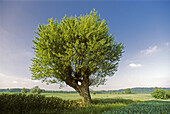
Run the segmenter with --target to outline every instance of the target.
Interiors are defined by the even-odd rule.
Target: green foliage
[[[1,94],[0,97],[0,112],[6,114],[10,114],[8,113],[15,114],[29,113],[36,111],[37,113],[42,111],[44,112],[52,110],[54,110],[56,111],[70,108],[74,108],[79,107],[79,104],[76,102],[75,101],[63,100],[59,98],[55,97],[47,97],[40,95],[32,94],[28,95],[24,94]]]
[[[111,110],[115,110],[120,108],[123,107],[128,106],[125,104],[104,104],[106,105],[100,104],[96,104],[98,105],[93,105],[89,107],[81,108],[79,108],[71,110],[64,110],[60,112],[55,112],[58,114],[103,114],[103,112]]]
[[[165,93],[166,93],[166,97],[169,98],[170,98],[170,90],[166,90]]]
[[[65,16],[58,24],[58,20],[49,19],[49,24],[45,25],[40,25],[37,29],[35,38],[33,41],[34,45],[33,48],[36,56],[32,60],[32,65],[30,69],[32,72],[32,79],[41,79],[47,83],[52,83],[65,82],[75,88],[75,84],[78,85],[78,81],[81,82],[86,80],[88,85],[95,85],[97,86],[104,83],[106,81],[105,76],[112,76],[117,71],[118,63],[123,52],[124,47],[122,43],[115,43],[113,35],[108,33],[109,29],[104,19],[102,21],[99,14],[98,16],[96,10],[91,11],[89,15],[82,15],[73,17],[73,16],[69,17]],[[74,84],[70,84],[70,83],[74,83]]]
[[[37,86],[36,86],[32,88],[31,88],[30,92],[32,93],[39,94],[43,91]]]
[[[6,92],[10,92],[10,89],[8,88],[7,87]]]
[[[71,110],[67,109],[69,110],[64,110],[60,112],[58,112],[56,113],[63,114],[102,114],[107,111],[111,110],[115,110],[133,103],[135,103],[138,101],[134,101],[129,99],[123,99],[119,98],[115,99],[97,98],[99,99],[93,99],[93,103],[90,106],[81,108],[75,108]]]
[[[93,95],[96,95],[96,93],[97,92],[93,91]]]
[[[141,102],[130,105],[131,106],[124,107],[114,111],[107,111],[104,113],[101,114],[139,114],[137,113],[142,114],[169,114],[170,110],[170,102],[164,101],[144,101],[146,102]]]
[[[117,104],[121,103],[124,104],[131,104],[136,102],[138,101],[134,101],[130,99],[114,98],[115,99],[111,98],[102,98],[104,99],[98,98],[100,99],[93,99],[93,103],[96,104]]]
[[[100,96],[100,98],[94,99],[93,98],[93,103],[90,105],[83,105],[81,101],[80,103],[80,100],[76,100],[72,101],[68,100],[63,100],[59,98],[55,97],[47,97],[40,95],[32,94],[26,93],[28,94],[15,94],[11,93],[13,94],[1,94],[0,97],[0,112],[6,114],[10,114],[17,113],[15,114],[22,113],[46,113],[63,114],[67,113],[72,114],[87,114],[91,113],[98,114],[112,113],[113,110],[116,110],[118,112],[120,111],[119,108],[121,108],[121,111],[126,111],[121,107],[124,107],[131,104],[138,102],[139,101],[129,100],[131,99],[113,98],[103,98],[103,96]],[[129,109],[129,112],[133,112],[133,109]],[[68,96],[67,97],[71,95],[69,94],[64,94]],[[139,108],[138,106],[138,110],[140,111]],[[143,109],[146,107],[142,107]],[[124,94],[125,96],[127,95],[125,94]],[[79,97],[78,94],[77,97]],[[166,106],[166,105],[167,104],[163,105]],[[96,96],[99,94],[95,95]],[[107,94],[102,94],[105,95]],[[149,108],[151,107],[150,105]]]
[[[130,88],[126,88],[128,89],[125,89],[125,94],[131,94],[132,93]]]
[[[166,99],[166,92],[162,89],[156,89],[151,93],[152,97],[153,97],[157,99]]]
[[[21,91],[21,93],[27,93],[29,91],[25,88],[24,87]]]

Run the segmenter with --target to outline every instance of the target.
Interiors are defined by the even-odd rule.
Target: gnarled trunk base
[[[81,85],[78,84],[78,83],[67,81],[66,84],[68,84],[68,85],[76,90],[82,98],[82,102],[85,103],[92,103],[92,100],[90,94],[89,87],[89,83],[88,85],[89,81],[85,81],[81,83]]]
[[[85,103],[92,103],[92,100],[90,94],[89,87],[83,86],[82,87],[81,86],[79,90],[80,92],[79,93],[82,98],[82,102]]]
[[[84,83],[80,84],[82,85],[77,85],[76,88],[74,88],[79,94],[82,98],[82,102],[85,103],[92,103],[92,99],[91,98],[88,84]]]

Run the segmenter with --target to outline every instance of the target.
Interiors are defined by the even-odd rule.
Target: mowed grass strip
[[[108,98],[112,98],[114,99],[117,98],[115,99],[119,98],[126,99],[141,100],[145,101],[148,100],[152,100],[156,99],[152,97],[151,94],[97,94],[95,95],[91,94],[92,99],[95,99],[100,98],[98,99],[105,98],[103,99]],[[81,99],[80,95],[77,93],[41,93],[41,95],[44,95],[49,97],[53,96],[54,97],[60,97],[60,98],[68,100],[68,99],[71,100],[76,100]]]
[[[77,93],[41,93],[41,95],[44,95],[48,97],[53,97],[51,96],[56,97],[57,97],[67,100],[76,100],[81,99],[80,95]]]
[[[154,100],[156,99],[152,97],[151,94],[97,94],[95,95],[91,94],[92,99],[101,98],[115,98],[113,99],[117,98],[115,99],[120,98],[125,99],[140,100],[144,101],[149,100]],[[67,100],[76,100],[81,99],[80,95],[77,93],[42,93],[39,95],[44,95],[48,97],[53,97],[51,96],[56,97],[57,97]],[[6,92],[7,93],[3,92],[6,94],[18,94],[20,93],[16,93]],[[27,95],[31,94],[32,93],[27,93]],[[2,94],[1,91],[0,94]]]

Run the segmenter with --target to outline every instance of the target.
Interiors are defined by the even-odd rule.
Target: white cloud
[[[0,72],[0,77],[5,77],[5,74],[1,73]]]
[[[165,45],[166,46],[168,47],[170,44],[170,42],[166,42]]]
[[[141,51],[142,54],[148,55],[157,51],[158,49],[158,47],[156,46],[152,46],[154,47],[149,47],[148,49],[142,50]]]
[[[14,75],[10,75],[6,73],[0,72],[0,89],[9,88],[31,88],[35,86],[38,86],[43,89],[55,90],[59,88],[59,85],[58,84],[54,84],[46,85],[46,83],[41,83],[41,81],[39,80],[32,80],[30,76],[30,78],[22,77],[18,77]],[[66,87],[64,88],[62,89],[64,90],[73,90],[72,88]]]
[[[42,83],[38,80],[33,80],[26,78],[22,77],[18,77],[13,75],[3,74],[5,73],[0,72],[0,77],[1,83],[0,84],[0,88],[18,88],[25,87],[30,88],[34,86],[35,85],[41,85]]]
[[[132,63],[128,65],[131,67],[134,67],[135,68],[143,66],[140,64],[136,64]]]
[[[14,85],[15,84],[19,83],[17,81],[13,81]]]
[[[41,83],[41,81],[39,80],[33,80],[33,82],[37,83]]]

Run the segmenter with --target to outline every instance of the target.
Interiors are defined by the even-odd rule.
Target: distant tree
[[[11,87],[10,92],[21,92],[21,89],[19,88],[12,88]]]
[[[25,88],[22,88],[21,93],[27,93],[29,91]]]
[[[96,93],[97,92],[93,91],[93,95],[96,95]]]
[[[153,89],[156,90],[160,88],[156,87]]]
[[[7,87],[6,92],[10,92],[10,89],[8,88]]]
[[[39,94],[43,91],[37,86],[36,86],[32,88],[31,88],[30,92],[33,93]]]
[[[165,93],[166,93],[166,97],[169,98],[170,98],[170,90],[166,90]]]
[[[39,25],[38,30],[39,31],[35,31],[36,35],[33,41],[34,45],[33,48],[36,56],[32,59],[33,63],[30,69],[32,72],[32,79],[41,79],[48,84],[49,83],[64,83],[75,89],[79,93],[82,98],[82,102],[92,102],[90,94],[89,86],[94,86],[103,85],[106,81],[106,76],[113,76],[117,70],[118,64],[122,55],[124,47],[122,43],[116,43],[113,35],[109,33],[109,29],[104,19],[102,21],[99,14],[98,16],[96,10],[91,11],[89,15],[83,15],[72,17],[64,17],[58,24],[57,20],[49,19],[49,24],[45,25]]]
[[[132,89],[129,88],[125,89],[125,94],[131,94],[131,90]]]
[[[166,99],[166,93],[163,89],[159,89],[157,88],[151,93],[152,97],[153,97],[157,99]]]
[[[125,94],[125,92],[123,91],[119,92],[117,93],[119,94]]]
[[[45,89],[41,89],[41,92],[44,93],[47,91]],[[52,92],[52,91],[51,90],[51,92]]]

